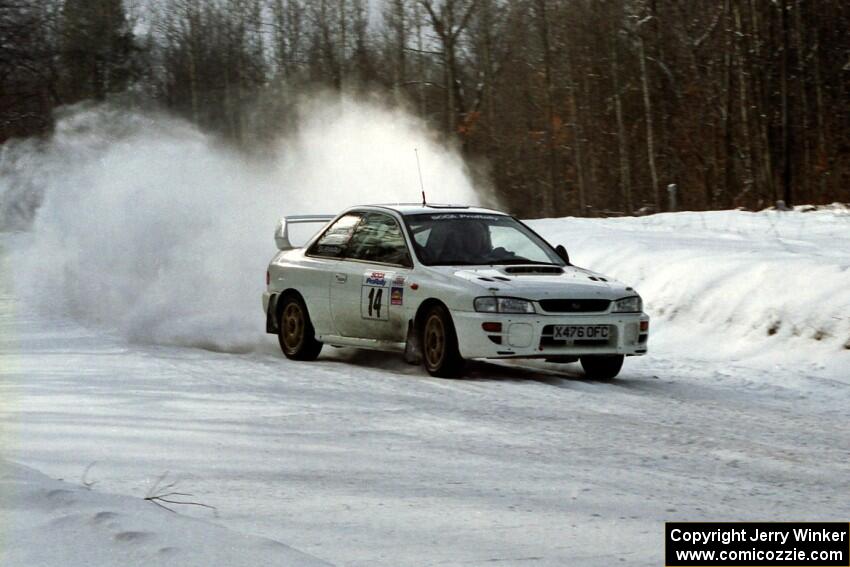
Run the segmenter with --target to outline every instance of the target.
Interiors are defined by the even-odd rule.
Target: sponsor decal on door
[[[403,297],[404,287],[391,287],[391,299],[390,301],[391,305],[395,305],[399,306],[403,305]]]

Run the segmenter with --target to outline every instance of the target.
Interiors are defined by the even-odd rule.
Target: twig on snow
[[[81,478],[82,485],[86,488],[90,490],[98,481],[89,481],[87,478],[88,474],[95,464],[97,464],[97,461],[93,461],[87,465],[83,472],[82,479]]]
[[[212,510],[217,518],[217,507],[198,502],[179,499],[174,499],[174,497],[187,498],[194,498],[193,494],[174,491],[170,489],[177,487],[178,479],[164,485],[164,483],[170,472],[168,471],[159,476],[154,484],[143,499],[152,503],[173,513],[177,513],[174,509],[164,504],[195,506]]]

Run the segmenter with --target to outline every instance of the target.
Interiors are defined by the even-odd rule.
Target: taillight
[[[266,285],[268,286],[270,283],[270,273],[267,269],[266,274]]]

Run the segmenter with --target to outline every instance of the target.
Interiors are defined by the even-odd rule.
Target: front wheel
[[[315,339],[315,332],[306,307],[299,297],[292,295],[284,296],[278,324],[278,335],[280,347],[287,358],[302,361],[311,361],[317,358],[322,348],[323,344]]]
[[[464,369],[464,361],[459,352],[456,333],[448,310],[441,305],[435,305],[426,314],[422,330],[422,357],[425,368],[431,376],[444,377],[459,377]]]
[[[610,380],[617,376],[622,367],[624,359],[624,355],[590,355],[581,357],[580,362],[588,378],[599,380]]]

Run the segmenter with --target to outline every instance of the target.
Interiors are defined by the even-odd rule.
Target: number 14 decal
[[[365,319],[385,321],[389,321],[389,291],[384,287],[368,285],[361,288],[361,317]]]
[[[376,288],[372,287],[368,296],[368,317],[373,319],[373,311],[374,313],[374,318],[381,319],[380,315],[382,306],[381,302],[383,294],[383,288]]]

